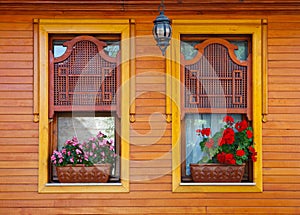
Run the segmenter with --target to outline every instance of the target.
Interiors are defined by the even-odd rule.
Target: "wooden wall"
[[[252,15],[247,14],[233,15],[229,12],[215,16],[209,15],[198,15],[198,18],[268,18],[268,83],[269,109],[268,122],[263,124],[263,193],[171,193],[171,125],[164,120],[165,106],[165,63],[151,35],[152,21],[158,12],[119,13],[116,17],[132,18],[136,19],[136,36],[146,36],[136,40],[136,94],[136,122],[131,124],[130,169],[130,193],[68,194],[41,194],[37,193],[38,173],[38,123],[33,123],[33,18],[64,18],[68,17],[97,18],[115,18],[104,13],[69,11],[65,16],[63,11],[49,12],[30,11],[30,7],[26,6],[27,10],[11,12],[4,10],[4,5],[0,4],[3,13],[0,13],[0,214],[100,214],[104,213],[119,214],[237,214],[300,214],[300,50],[300,15],[294,15],[287,12],[270,12]],[[171,18],[183,18],[175,10],[170,13]],[[188,18],[197,18],[195,12]],[[142,145],[148,142],[148,146]]]

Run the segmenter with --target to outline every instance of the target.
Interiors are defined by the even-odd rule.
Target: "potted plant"
[[[97,137],[92,137],[87,141],[80,143],[77,137],[73,137],[71,140],[67,140],[61,150],[55,150],[51,157],[51,161],[56,167],[58,179],[61,183],[89,183],[93,182],[104,183],[108,181],[111,171],[111,167],[115,160],[117,155],[114,150],[113,140],[108,140],[106,135],[100,131],[96,136]]]
[[[191,173],[193,181],[200,182],[240,182],[243,176],[246,162],[250,159],[255,163],[257,153],[254,148],[253,137],[253,131],[251,126],[249,126],[247,120],[243,120],[235,123],[233,117],[229,116],[223,117],[224,126],[211,137],[211,128],[196,129],[197,135],[203,136],[203,140],[199,143],[201,148],[205,155],[197,164],[190,164]]]

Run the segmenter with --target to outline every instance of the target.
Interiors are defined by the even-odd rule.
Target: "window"
[[[129,20],[79,20],[52,20],[44,19],[39,21],[39,40],[40,90],[39,105],[40,141],[39,150],[40,154],[39,161],[39,192],[127,192],[129,187],[128,180],[128,174],[129,170],[128,161],[129,118],[128,114],[129,104],[127,100],[129,93],[128,84],[124,84],[129,78],[129,68],[126,56],[129,56],[128,44],[123,41],[129,37]],[[61,148],[65,141],[76,135],[81,142],[96,134],[100,131],[107,134],[109,138],[114,140],[114,148],[119,157],[113,165],[112,176],[107,184],[101,185],[96,183],[74,184],[57,183],[57,178],[55,170],[52,166],[49,158],[53,150]],[[71,23],[72,29],[68,28]]]
[[[118,134],[120,131],[120,117],[117,113],[117,108],[120,104],[119,98],[117,94],[120,72],[118,63],[120,60],[120,35],[55,35],[50,35],[50,88],[50,101],[49,118],[53,119],[50,124],[52,132],[51,145],[52,145],[50,153],[55,150],[61,149],[66,140],[72,139],[76,135],[80,142],[86,141],[101,132],[107,135],[109,139],[113,140],[114,151],[120,156],[120,139]],[[110,181],[119,181],[120,176],[119,174],[120,164],[118,158],[114,164],[113,162]],[[54,167],[50,173],[50,181],[57,182],[56,172]],[[98,51],[103,50],[104,52]]]
[[[251,66],[251,37],[246,35],[181,35],[181,73],[183,89],[181,94],[182,98],[181,102],[183,119],[181,131],[182,135],[182,145],[181,143],[182,159],[186,160],[182,164],[182,181],[191,181],[189,163],[197,163],[204,155],[200,148],[199,143],[202,137],[195,134],[196,129],[208,127],[212,129],[212,135],[219,130],[223,125],[222,120],[224,116],[229,114],[234,117],[235,121],[240,121],[244,118],[251,121],[251,93],[249,93],[251,88]],[[247,163],[243,181],[252,181],[252,174],[247,174],[253,172],[252,167],[252,163]]]
[[[172,87],[171,97],[173,101],[171,106],[166,109],[172,109],[172,138],[173,152],[172,156],[173,164],[173,192],[180,192],[256,192],[262,190],[261,141],[261,122],[262,108],[261,81],[262,43],[261,20],[248,20],[240,21],[230,20],[226,21],[210,20],[189,21],[185,20],[173,20],[173,40],[170,54],[171,62],[167,60],[167,64],[171,65],[167,75],[172,75],[171,82],[166,85]],[[242,183],[193,183],[190,176],[189,163],[199,161],[203,154],[198,146],[200,139],[195,132],[197,128],[211,127],[213,133],[220,129],[222,118],[226,115],[231,115],[236,120],[247,119],[251,121],[254,132],[254,142],[259,155],[256,163],[248,162]]]

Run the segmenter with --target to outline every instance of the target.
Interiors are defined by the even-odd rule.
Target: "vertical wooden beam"
[[[172,62],[171,55],[172,51],[171,53],[172,46],[170,44],[170,46],[166,51],[166,111],[166,122],[170,123],[171,121],[172,123],[172,100],[171,102],[172,94],[172,68],[171,64]]]
[[[136,53],[135,38],[136,37],[135,20],[131,18],[130,23],[130,66],[130,121],[131,123],[135,122],[136,106],[135,100],[136,94],[136,71],[135,57]]]
[[[268,28],[266,19],[263,19],[262,22],[262,92],[263,90],[262,95],[262,121],[265,122],[267,121],[268,109],[268,87],[267,83],[268,75],[268,63],[267,54],[268,50],[267,37],[267,28]]]
[[[33,62],[34,60],[33,69],[33,121],[35,122],[39,122],[39,67],[38,62],[39,54],[39,47],[38,43],[39,39],[39,26],[38,19],[34,19],[33,22]]]

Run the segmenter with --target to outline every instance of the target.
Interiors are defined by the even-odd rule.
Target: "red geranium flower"
[[[245,151],[243,150],[237,150],[236,153],[237,156],[244,156],[245,155]]]
[[[201,131],[201,129],[196,129],[197,136],[198,135],[200,135]]]
[[[222,152],[218,154],[217,155],[217,159],[219,163],[225,163],[225,157],[226,153]]]
[[[234,134],[234,130],[231,128],[226,128],[223,133],[223,139],[225,143],[229,144],[233,144],[233,143],[235,139]]]
[[[248,147],[249,150],[252,154],[255,153],[255,149],[251,146]]]
[[[233,117],[229,116],[225,116],[223,119],[223,123],[224,122],[231,124],[235,122],[234,121]]]
[[[252,131],[248,130],[246,132],[248,138],[250,139],[254,136],[253,135]]]
[[[211,131],[210,128],[203,128],[201,132],[202,135],[205,136],[209,136]]]
[[[247,121],[245,120],[240,121],[242,122],[238,122],[235,124],[235,128],[240,132],[246,129],[247,129],[248,125]]]

